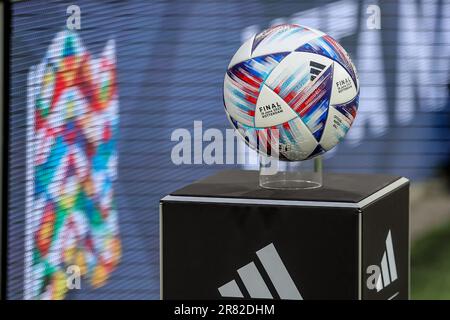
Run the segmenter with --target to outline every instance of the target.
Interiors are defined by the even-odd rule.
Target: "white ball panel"
[[[274,90],[280,83],[285,83],[286,80],[292,76],[293,78],[290,79],[291,83],[283,88],[283,92],[289,92],[295,84],[297,84],[301,79],[305,79],[301,86],[297,87],[295,91],[300,91],[311,82],[310,78],[311,74],[311,67],[310,65],[311,61],[318,63],[324,66],[323,70],[326,70],[333,62],[333,60],[317,54],[305,52],[292,52],[281,61],[278,66],[276,66],[267,79],[265,83]]]
[[[335,62],[334,63],[333,78],[333,82],[331,98],[330,103],[331,105],[347,103],[355,98],[357,94],[357,90],[355,84],[350,75],[339,63]]]
[[[349,129],[352,123],[350,120],[332,106],[330,106],[328,112],[328,117],[325,126],[325,128],[320,141],[320,145],[327,151],[331,149],[340,142],[345,135]]]
[[[309,129],[299,117],[297,117],[289,122],[289,129],[284,128],[283,126],[279,126],[280,128],[280,151],[287,159],[296,161],[305,159],[314,151],[318,144],[315,138]]]
[[[270,127],[278,125],[288,121],[298,116],[293,109],[279,96],[269,88],[265,85],[263,85],[258,98],[255,111],[255,127],[260,128]]]
[[[252,36],[251,38],[244,42],[235,54],[231,60],[228,66],[228,70],[229,69],[239,63],[249,59],[251,58],[252,48],[253,43],[255,36]]]

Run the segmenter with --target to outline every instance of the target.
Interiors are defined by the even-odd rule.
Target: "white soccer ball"
[[[279,156],[281,160],[297,161],[312,158],[333,148],[345,136],[353,122],[358,108],[359,82],[355,67],[346,51],[335,40],[325,33],[304,26],[284,24],[264,30],[244,43],[234,55],[229,65],[224,81],[224,103],[227,116],[233,126],[251,147],[265,154]],[[274,131],[279,136],[277,148],[274,142]]]

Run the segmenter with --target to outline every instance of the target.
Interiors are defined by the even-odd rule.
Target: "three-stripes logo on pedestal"
[[[385,250],[382,257],[381,261],[380,266],[376,265],[370,265],[367,269],[367,273],[372,275],[367,278],[367,287],[370,289],[376,289],[378,293],[379,291],[388,286],[393,282],[398,279],[397,269],[396,264],[392,239],[391,230],[389,230],[385,242]]]
[[[256,252],[256,254],[278,295],[280,299],[291,300],[304,300],[292,279],[273,244],[273,242]],[[271,292],[254,262],[251,262],[246,265],[238,269],[237,272],[246,290],[251,298],[268,299],[273,299],[274,297]],[[233,298],[245,298],[235,279],[217,288],[222,297]]]

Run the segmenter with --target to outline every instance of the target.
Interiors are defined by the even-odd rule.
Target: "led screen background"
[[[74,4],[81,9],[81,29],[73,32],[93,59],[101,57],[106,45],[113,40],[117,91],[117,135],[111,151],[117,155],[116,177],[112,181],[113,199],[117,214],[118,236],[121,244],[120,258],[115,269],[108,272],[101,286],[92,286],[88,276],[83,279],[80,290],[71,290],[60,296],[69,299],[155,299],[159,298],[158,199],[185,184],[218,170],[218,166],[194,165],[173,165],[170,156],[174,144],[170,139],[173,129],[186,128],[192,132],[194,120],[203,120],[203,128],[228,128],[222,105],[222,83],[226,66],[240,43],[252,34],[272,25],[287,22],[307,25],[328,33],[339,41],[351,55],[358,70],[361,82],[360,108],[355,122],[344,142],[334,151],[325,156],[325,169],[331,171],[360,172],[382,172],[406,176],[417,182],[435,175],[440,165],[448,161],[450,146],[448,88],[450,31],[450,4],[446,1],[279,1],[182,1],[19,1],[12,4],[10,103],[9,125],[10,129],[9,154],[8,266],[7,297],[13,299],[30,298],[30,277],[30,249],[37,238],[33,231],[34,209],[29,210],[30,198],[27,188],[34,180],[28,164],[27,136],[34,125],[30,118],[34,111],[28,100],[30,92],[30,72],[43,61],[49,48],[61,32],[66,31],[67,7]],[[378,4],[381,9],[381,29],[368,29],[367,22],[370,15],[367,11],[370,4]],[[87,248],[85,243],[75,241],[77,248]],[[58,238],[52,238],[58,248],[63,246]],[[81,212],[85,214],[87,204],[83,202]],[[95,252],[107,250],[98,245]],[[97,264],[93,262],[89,274],[94,270]],[[50,257],[53,262],[64,257]],[[91,231],[91,225],[82,224]]]

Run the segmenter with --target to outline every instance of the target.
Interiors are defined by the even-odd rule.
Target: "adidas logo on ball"
[[[326,66],[316,62],[312,61],[310,63],[310,71],[311,75],[310,80],[312,81],[317,77],[315,76],[319,75]]]

